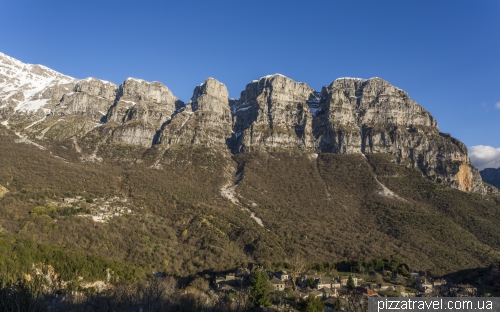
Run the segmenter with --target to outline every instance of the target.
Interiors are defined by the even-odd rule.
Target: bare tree
[[[290,275],[292,279],[293,286],[296,287],[296,281],[298,278],[300,274],[304,272],[307,266],[307,262],[301,255],[297,254],[295,254],[292,258],[288,260]]]
[[[367,312],[368,310],[368,299],[367,297],[362,295],[363,294],[357,294],[354,292],[350,292],[346,297],[347,304],[346,308],[346,312]]]

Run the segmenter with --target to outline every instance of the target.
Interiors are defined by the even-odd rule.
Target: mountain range
[[[100,131],[105,140],[151,148],[156,145],[168,148],[174,145],[187,144],[226,148],[234,153],[262,150],[294,150],[310,153],[360,154],[385,153],[396,156],[396,162],[411,167],[419,168],[426,177],[464,191],[486,192],[478,172],[471,164],[465,145],[448,134],[439,132],[436,120],[422,107],[413,101],[406,92],[379,78],[364,79],[352,78],[338,78],[320,91],[315,91],[304,83],[299,83],[279,74],[265,76],[248,84],[239,99],[229,99],[226,85],[212,78],[208,78],[194,89],[192,98],[187,105],[174,96],[168,88],[159,82],[150,82],[129,77],[120,85],[94,78],[79,80],[63,75],[41,65],[26,64],[0,53],[0,114],[3,123],[20,124],[31,122],[23,130],[42,140],[56,132],[56,139],[81,138]],[[69,122],[74,125],[62,132],[56,130]]]
[[[30,239],[42,244],[53,244],[148,270],[168,270],[179,275],[226,269],[248,262],[285,263],[297,254],[316,262],[387,258],[396,254],[412,267],[440,273],[487,265],[500,247],[500,235],[496,230],[500,224],[498,188],[484,182],[469,158],[466,145],[449,134],[440,132],[435,118],[402,90],[379,78],[338,78],[319,91],[279,74],[264,76],[247,84],[238,99],[229,98],[226,86],[212,77],[195,87],[189,103],[182,102],[162,83],[129,78],[119,85],[95,78],[75,79],[40,65],[26,64],[0,52],[0,110],[3,170],[1,174],[0,231],[13,239]]]

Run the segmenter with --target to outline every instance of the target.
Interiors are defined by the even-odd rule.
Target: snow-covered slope
[[[58,97],[67,92],[70,92],[73,86],[78,80],[74,78],[64,75],[42,65],[26,64],[0,52],[0,109],[8,109],[15,112],[35,112],[42,108],[52,100],[58,101]]]

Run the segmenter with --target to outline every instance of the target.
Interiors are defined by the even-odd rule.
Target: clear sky
[[[419,1],[264,0],[191,0],[135,1],[1,0],[0,5],[0,51],[24,62],[42,64],[64,74],[79,78],[91,76],[119,83],[130,76],[164,83],[183,101],[188,101],[195,86],[210,76],[226,84],[231,97],[238,98],[247,83],[264,75],[280,73],[318,89],[342,76],[367,78],[378,76],[403,89],[437,119],[441,131],[448,132],[471,147],[481,145],[491,147],[486,154],[486,148],[476,147],[474,161],[487,154],[493,166],[500,165],[500,1],[493,0],[475,1]]]

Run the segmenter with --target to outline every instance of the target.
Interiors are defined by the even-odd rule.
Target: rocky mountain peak
[[[118,87],[117,85],[111,82],[91,77],[84,79],[77,82],[74,89],[74,92],[85,92],[92,96],[96,96],[104,98],[107,100],[112,101],[116,98],[116,94]]]
[[[166,86],[159,82],[148,82],[144,80],[135,78],[128,77],[122,84],[119,89],[119,97],[123,100],[140,101],[140,100],[157,104],[165,104],[170,105],[174,104],[172,107],[175,111],[175,102],[178,100]]]
[[[181,110],[176,113],[170,121],[166,123],[161,131],[158,141],[159,144],[169,146],[181,144],[186,145],[202,145],[227,149],[227,139],[231,136],[232,122],[231,110],[230,108],[227,88],[224,84],[213,78],[207,78],[204,82],[195,87],[191,100],[185,110]]]
[[[315,91],[304,83],[298,83],[289,78],[279,74],[261,77],[247,85],[234,109],[234,134],[232,140],[232,151],[248,151],[257,149],[305,148],[312,151],[315,145],[312,135],[312,117],[308,103],[315,95]]]
[[[141,120],[159,127],[170,118],[173,113],[180,107],[184,105],[166,86],[159,82],[148,82],[141,79],[131,78],[127,78],[119,87],[115,102],[108,114],[108,120],[123,123],[132,120]]]
[[[25,119],[34,119],[42,117],[50,111],[50,105],[58,102],[63,94],[71,91],[77,79],[64,75],[42,65],[26,64],[16,59],[1,53],[0,56],[0,117],[4,119],[9,118],[15,119],[19,117]]]
[[[94,122],[100,122],[107,114],[108,110],[115,100],[117,92],[117,85],[113,83],[95,78],[90,77],[85,79],[78,81],[73,88],[73,92],[65,93],[59,102],[54,107],[51,114],[60,116],[69,115],[85,115],[91,117]]]
[[[211,111],[219,113],[223,113],[229,110],[228,93],[227,87],[222,83],[212,77],[208,78],[194,89],[190,104],[193,112],[198,110],[207,111]]]
[[[323,103],[322,101],[321,110],[331,112],[330,117],[336,121],[349,126],[360,127],[366,124],[390,124],[409,127],[414,126],[422,126],[435,128],[437,131],[437,122],[425,109],[412,100],[406,92],[398,88],[393,86],[388,82],[380,78],[377,77],[366,80],[357,78],[341,78],[337,79],[328,86],[323,88],[322,93]]]
[[[148,82],[144,80],[135,78],[128,78],[119,86],[115,102],[110,108],[106,117],[107,121],[120,124],[117,128],[113,130],[112,134],[113,140],[127,144],[140,145],[146,147],[151,147],[158,132],[166,122],[170,120],[176,111],[182,107],[184,107],[184,103],[177,98],[172,93],[166,86],[159,82]]]

